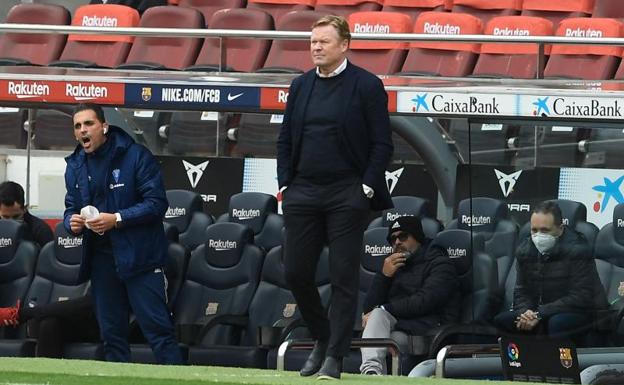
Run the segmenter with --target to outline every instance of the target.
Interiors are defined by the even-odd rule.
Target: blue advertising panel
[[[199,110],[231,110],[258,109],[260,105],[260,89],[248,87],[175,84],[144,84],[126,84],[126,104],[146,108],[160,108],[164,107],[176,109]]]

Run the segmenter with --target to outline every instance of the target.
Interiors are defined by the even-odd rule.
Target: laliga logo
[[[385,177],[387,186],[390,194],[392,194],[393,191],[398,183],[399,180],[405,168],[401,168],[391,172],[387,171],[385,171]]]
[[[1,239],[0,237],[0,248],[2,248],[7,247],[12,245],[12,239],[10,238],[6,238],[2,237]]]
[[[74,248],[82,246],[82,241],[83,241],[82,237],[70,237],[72,236],[64,237],[60,237],[60,235],[57,239],[57,244],[60,246],[64,247],[65,249]]]
[[[187,173],[188,178],[192,188],[195,188],[201,179],[206,168],[210,161],[206,161],[197,165],[194,165],[184,160],[182,160],[184,166]]]
[[[236,241],[226,240],[216,240],[210,239],[208,245],[211,248],[215,249],[215,251],[226,251],[234,249],[238,246]]]
[[[185,208],[176,207],[174,208],[168,207],[167,212],[166,210],[165,218],[168,219],[180,217],[186,215],[186,211]]]
[[[498,179],[501,190],[503,194],[506,198],[510,195],[514,187],[522,172],[522,170],[520,170],[511,174],[506,174],[494,168],[495,174]]]
[[[370,255],[374,257],[384,256],[390,254],[393,250],[391,246],[387,245],[382,246],[376,245],[365,245],[365,253]]]
[[[511,342],[508,345],[507,350],[507,354],[510,361],[508,365],[516,367],[520,367],[522,366],[520,362],[516,362],[519,360],[519,349],[518,347],[515,343]]]

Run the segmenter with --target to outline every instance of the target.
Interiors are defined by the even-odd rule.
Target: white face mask
[[[550,234],[537,232],[531,235],[531,238],[535,246],[540,253],[543,254],[547,252],[553,248],[558,238]]]

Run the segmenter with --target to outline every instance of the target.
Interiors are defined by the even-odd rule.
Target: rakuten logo
[[[444,24],[444,25],[436,22],[435,24],[427,23],[424,24],[424,34],[435,34],[456,35],[461,34],[461,29],[458,25]]]
[[[100,86],[93,85],[95,84],[85,85],[79,83],[75,85],[68,83],[65,90],[66,92],[66,96],[73,97],[76,101],[84,100],[88,100],[100,98],[104,98],[108,97],[108,88]]]
[[[283,90],[279,90],[278,93],[278,103],[287,103],[289,92]]]
[[[11,246],[12,244],[13,243],[11,238],[7,238],[1,237],[0,240],[0,248]]]
[[[396,213],[388,212],[386,215],[386,220],[389,222],[391,222],[399,218],[400,217],[409,216],[413,216],[415,215],[404,213]]]
[[[507,27],[503,28],[494,28],[493,33],[493,35],[498,36],[530,36],[530,31],[525,29],[516,28],[512,29]]]
[[[375,257],[382,256],[390,254],[393,250],[391,246],[387,245],[383,246],[375,245],[365,245],[365,253]]]
[[[624,227],[624,220],[622,219],[618,219],[617,222],[617,227],[619,228]]]
[[[465,224],[470,227],[477,226],[481,226],[489,224],[491,224],[491,217],[481,216],[473,216],[471,217],[466,215],[462,215],[461,222],[461,223]]]
[[[168,208],[165,214],[165,218],[169,219],[184,216],[186,215],[186,210],[185,208],[175,207],[174,208],[168,207]]]
[[[225,240],[216,240],[210,239],[208,245],[211,248],[215,249],[215,251],[226,251],[234,249],[238,246],[236,241]]]
[[[467,255],[467,250],[462,248],[452,248],[450,247],[446,249],[449,256],[449,258],[457,258],[466,257]]]
[[[590,28],[585,29],[577,28],[575,29],[567,28],[565,32],[565,36],[568,37],[601,37],[603,36],[603,32],[599,30],[595,30]]]
[[[383,24],[374,24],[366,23],[362,24],[358,23],[355,23],[354,28],[354,33],[371,33],[386,34],[390,33],[390,26]]]
[[[236,218],[239,220],[248,220],[259,217],[261,214],[259,209],[233,209],[232,212],[232,217]]]
[[[35,82],[23,82],[25,81],[18,82],[8,81],[8,93],[11,95],[15,95],[19,98],[29,98],[45,96],[50,96],[50,89],[49,85]]]
[[[58,245],[63,247],[67,249],[70,248],[74,248],[82,246],[82,237],[71,237],[67,236],[69,237],[58,237],[57,240]]]
[[[105,16],[101,17],[95,15],[93,16],[84,16],[82,20],[82,26],[93,27],[117,27],[118,23],[118,19],[117,18]]]

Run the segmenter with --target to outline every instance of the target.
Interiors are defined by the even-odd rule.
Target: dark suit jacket
[[[359,172],[363,183],[375,189],[370,208],[377,210],[391,208],[392,204],[385,180],[385,170],[392,156],[393,148],[387,103],[387,95],[380,79],[369,72],[349,62],[343,74],[345,76],[341,99],[347,101],[339,134],[341,145],[347,157]],[[310,95],[317,77],[315,69],[307,72],[295,79],[291,84],[284,118],[277,144],[277,161],[278,183],[280,187],[289,185],[293,178],[300,153],[304,118]]]

